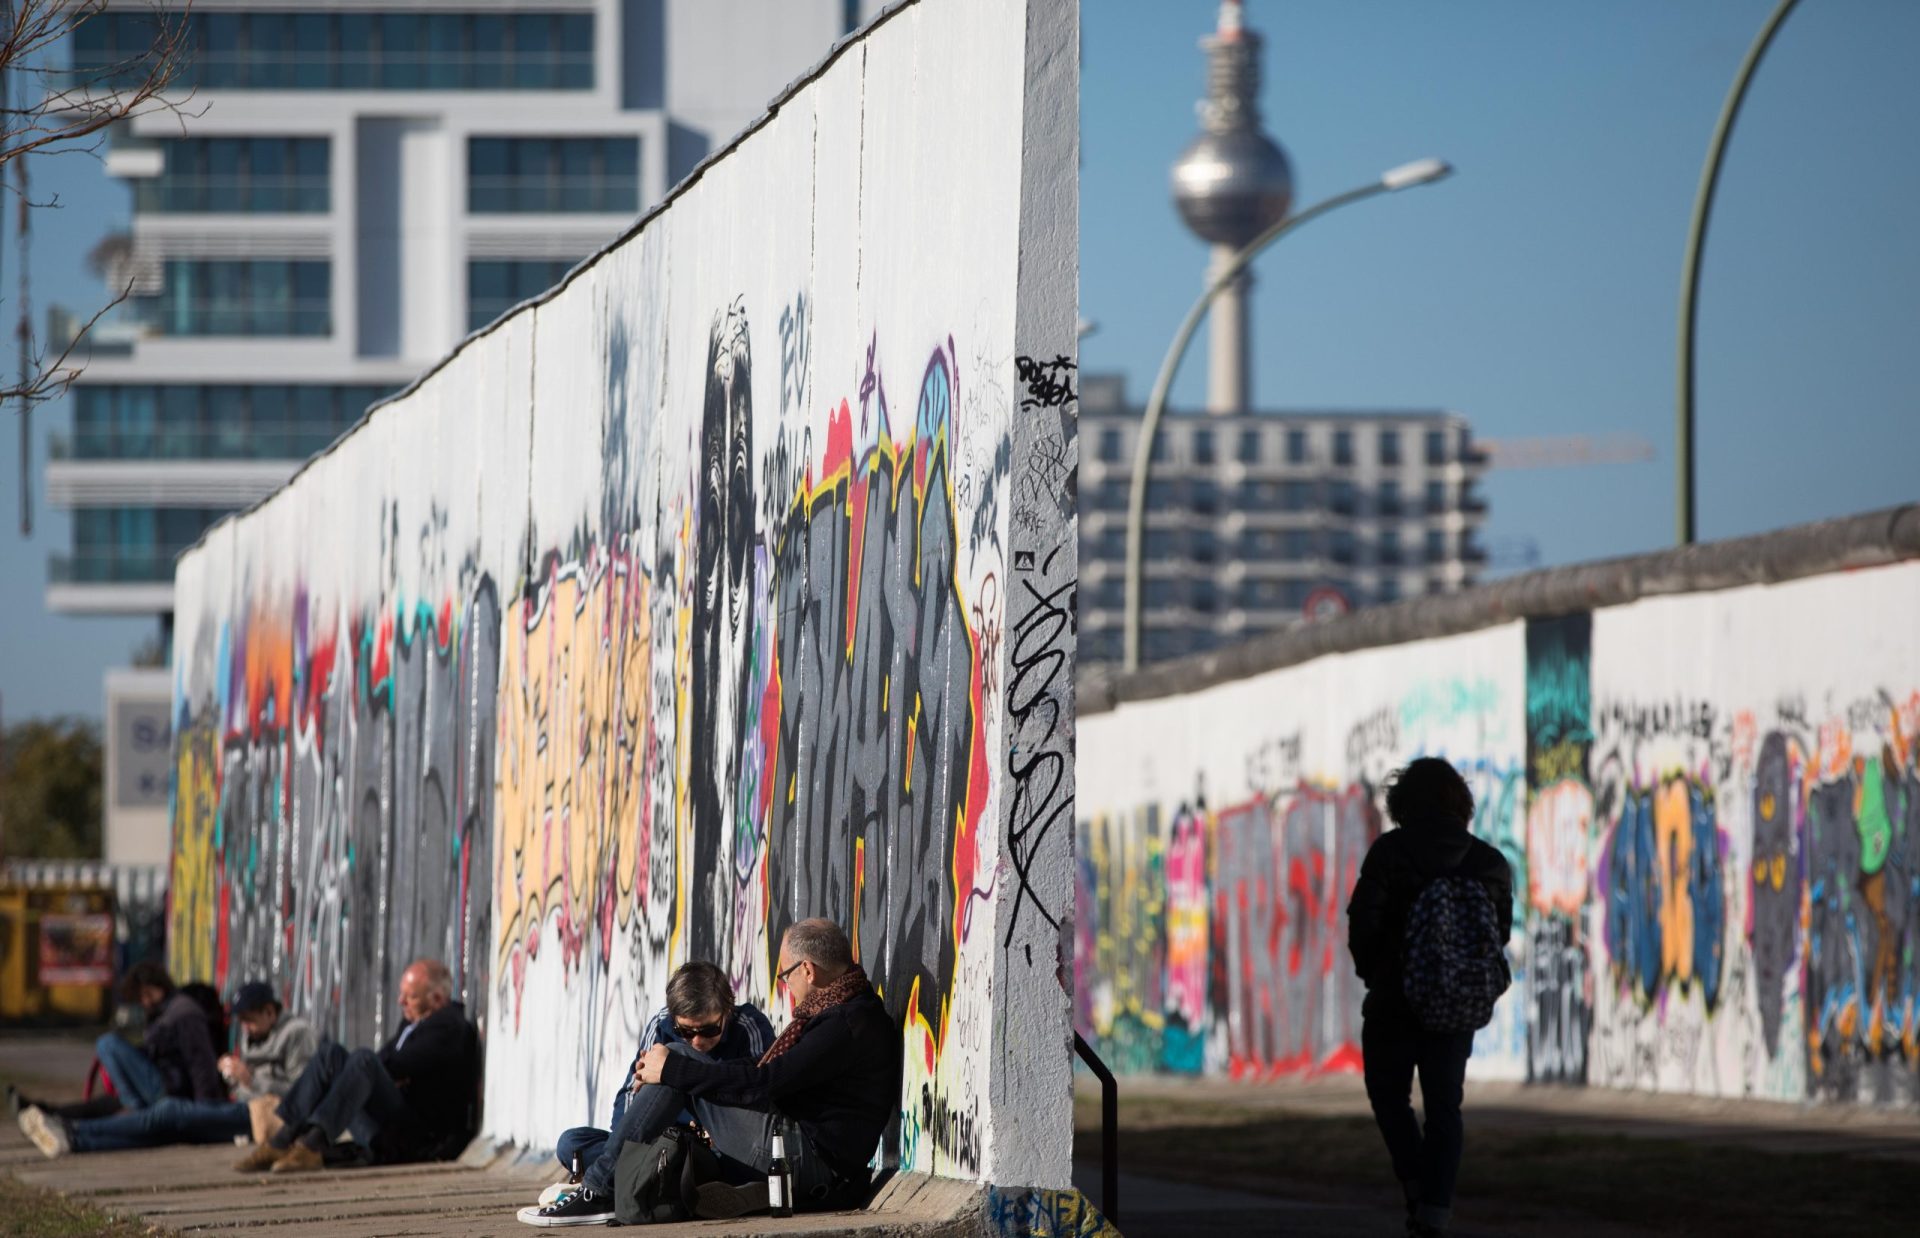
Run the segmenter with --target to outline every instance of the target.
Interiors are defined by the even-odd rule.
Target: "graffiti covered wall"
[[[1345,947],[1345,905],[1364,846],[1384,827],[1381,775],[1418,755],[1446,755],[1466,772],[1479,804],[1472,829],[1507,854],[1515,875],[1514,985],[1476,1044],[1471,1075],[1714,1095],[1913,1104],[1920,1096],[1920,759],[1920,656],[1906,619],[1920,600],[1920,565],[1903,564],[1525,620],[1459,636],[1342,654],[1088,717],[1081,722],[1076,1022],[1115,1064],[1134,1071],[1229,1071],[1239,1078],[1355,1068],[1360,993]]]
[[[217,527],[179,566],[171,965],[182,978],[272,979],[338,1038],[364,1044],[392,1031],[398,971],[422,953],[446,958],[487,1039],[487,1132],[535,1148],[604,1115],[674,965],[711,958],[780,1022],[788,1002],[772,965],[785,926],[813,914],[840,921],[901,1028],[907,1070],[888,1163],[1011,1185],[1068,1184],[1071,922],[1075,389],[1074,6],[929,1],[898,9],[840,52],[628,237],[548,296],[477,336],[253,512]]]

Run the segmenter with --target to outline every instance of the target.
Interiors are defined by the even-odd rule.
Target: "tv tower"
[[[1222,0],[1216,33],[1199,41],[1208,58],[1208,98],[1198,106],[1203,131],[1172,167],[1173,198],[1187,226],[1212,245],[1208,282],[1248,243],[1287,214],[1293,199],[1292,173],[1283,149],[1262,131],[1258,103],[1263,37],[1245,26],[1242,0]],[[1217,414],[1237,414],[1250,408],[1250,272],[1243,272],[1213,301],[1209,331],[1208,411]]]

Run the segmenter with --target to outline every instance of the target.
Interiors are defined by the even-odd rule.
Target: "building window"
[[[1427,431],[1425,438],[1425,447],[1426,463],[1431,466],[1446,464],[1446,445],[1444,432],[1439,430]]]
[[[1239,463],[1250,464],[1259,462],[1261,455],[1260,432],[1256,429],[1244,429],[1239,432],[1236,457]]]
[[[1215,463],[1215,448],[1213,431],[1209,429],[1202,429],[1195,431],[1192,441],[1193,460],[1196,465],[1211,465]]]
[[[1218,604],[1218,592],[1216,584],[1210,580],[1194,581],[1192,586],[1191,601],[1192,608],[1199,613],[1210,614],[1216,611]]]
[[[156,296],[138,298],[132,303],[135,316],[151,331],[165,336],[325,336],[331,334],[329,261],[262,259],[232,260],[169,259],[163,266],[163,290]]]
[[[1291,464],[1305,464],[1308,458],[1307,447],[1307,432],[1300,429],[1289,429],[1286,434],[1286,459]]]
[[[73,555],[56,558],[51,565],[53,578],[62,583],[132,583],[172,581],[175,556],[194,543],[214,521],[233,509],[225,507],[142,507],[92,507],[76,509],[73,518]]]
[[[1289,560],[1302,561],[1313,559],[1317,550],[1317,534],[1312,530],[1293,529],[1284,532],[1284,554]]]
[[[1334,464],[1338,466],[1350,466],[1354,463],[1353,436],[1350,430],[1342,429],[1334,432],[1333,447]]]
[[[1428,514],[1443,514],[1447,509],[1447,501],[1446,486],[1444,482],[1436,481],[1427,482],[1426,491],[1426,506]]]
[[[160,176],[134,181],[135,211],[143,213],[325,213],[329,208],[329,140],[323,137],[225,137],[172,139],[160,143],[165,160]]]
[[[474,137],[468,141],[468,211],[473,214],[526,213],[630,213],[639,209],[638,140],[631,137],[560,138]]]
[[[1398,481],[1386,481],[1381,484],[1377,496],[1378,509],[1381,515],[1396,516],[1401,514],[1401,495]]]
[[[1353,483],[1345,481],[1331,482],[1329,506],[1335,514],[1351,516],[1356,513],[1358,504],[1357,499],[1357,489]]]
[[[1191,483],[1189,491],[1190,506],[1193,512],[1200,515],[1215,515],[1219,508],[1219,489],[1217,484],[1209,479],[1197,479]]]
[[[1335,562],[1342,565],[1352,565],[1357,557],[1357,541],[1355,535],[1349,530],[1342,529],[1331,531],[1329,557]]]
[[[1378,562],[1385,565],[1396,566],[1402,562],[1402,555],[1399,531],[1392,529],[1387,529],[1380,532],[1378,544]]]
[[[1216,561],[1218,554],[1218,540],[1213,531],[1204,529],[1193,531],[1190,536],[1189,553],[1194,562],[1202,564],[1211,564]]]
[[[468,330],[477,330],[489,324],[515,305],[539,295],[558,283],[576,263],[565,259],[512,259],[508,260],[471,260],[468,264]]]
[[[1428,529],[1425,534],[1425,554],[1429,563],[1436,564],[1443,562],[1446,557],[1446,536],[1443,530],[1435,529]]]
[[[1129,483],[1126,479],[1116,478],[1107,478],[1102,481],[1097,489],[1096,504],[1099,509],[1112,512],[1125,512],[1129,505]]]
[[[549,13],[530,3],[526,12],[439,12],[295,11],[192,11],[158,18],[186,24],[177,88],[285,90],[587,90],[593,87],[593,14],[577,12]],[[90,16],[74,31],[72,71],[76,80],[123,88],[137,85],[157,35],[154,12],[117,10]]]
[[[1110,428],[1101,430],[1099,440],[1098,457],[1102,462],[1115,463],[1121,459],[1121,435],[1119,430]]]
[[[393,392],[390,386],[242,384],[230,385],[170,385],[119,384],[76,386],[73,435],[55,441],[55,454],[74,459],[302,459],[326,447],[361,416],[367,407]]]
[[[1307,510],[1311,505],[1313,494],[1313,483],[1304,481],[1288,481],[1282,484],[1282,505],[1285,511],[1296,512]]]
[[[1153,436],[1150,449],[1150,461],[1158,463],[1167,460],[1167,435],[1164,427],[1156,430]]]
[[[1400,433],[1396,430],[1382,430],[1378,437],[1379,463],[1385,467],[1399,467],[1402,462]]]
[[[1283,585],[1282,596],[1283,604],[1290,609],[1304,609],[1306,600],[1313,588],[1311,582],[1299,580],[1289,580]]]
[[[1378,601],[1383,604],[1391,603],[1399,600],[1401,592],[1399,578],[1390,575],[1382,578],[1377,591]]]

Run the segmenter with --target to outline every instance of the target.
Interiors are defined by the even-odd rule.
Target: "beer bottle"
[[[790,1217],[792,1213],[792,1181],[786,1156],[785,1141],[783,1133],[776,1129],[771,1141],[771,1159],[768,1174],[768,1195],[771,1215],[779,1218]]]

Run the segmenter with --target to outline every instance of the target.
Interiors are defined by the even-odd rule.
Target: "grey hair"
[[[825,918],[811,918],[796,922],[786,930],[784,939],[794,959],[808,961],[836,975],[852,966],[854,961],[847,934],[836,924]]]
[[[666,1003],[671,1015],[680,1018],[695,1018],[718,1012],[723,1014],[732,1010],[735,1003],[731,982],[724,971],[713,962],[693,961],[680,966],[670,978],[666,988]]]
[[[454,985],[451,971],[445,963],[437,959],[423,957],[410,964],[410,968],[419,968],[430,990],[449,1000],[453,997]]]

